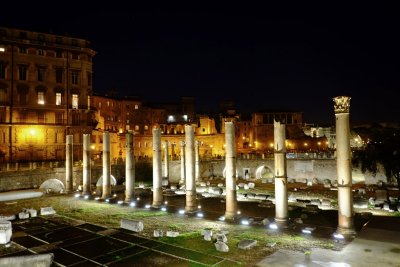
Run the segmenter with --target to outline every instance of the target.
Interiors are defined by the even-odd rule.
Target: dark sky
[[[122,95],[136,95],[147,101],[176,101],[183,95],[195,96],[198,111],[217,110],[220,100],[234,100],[238,108],[244,112],[257,110],[274,109],[304,111],[304,122],[320,124],[334,124],[332,97],[339,95],[348,95],[352,97],[351,120],[353,124],[378,121],[399,121],[400,115],[398,92],[400,86],[399,17],[394,6],[361,5],[327,6],[291,6],[288,2],[281,6],[247,6],[215,5],[201,6],[201,2],[191,2],[191,6],[158,6],[155,2],[148,6],[141,6],[124,1],[114,1],[100,6],[90,5],[80,6],[72,2],[35,2],[31,4],[1,5],[3,10],[17,8],[17,12],[1,12],[0,25],[59,34],[67,32],[72,36],[85,38],[91,41],[93,47],[98,53],[94,60],[94,91],[101,94],[113,88]],[[48,14],[45,8],[54,10]]]

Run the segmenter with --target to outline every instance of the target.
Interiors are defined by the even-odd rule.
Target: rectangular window
[[[27,66],[25,65],[20,65],[18,66],[19,76],[19,80],[26,80],[27,78]]]
[[[79,99],[77,94],[72,94],[72,109],[78,109],[78,105]]]
[[[7,95],[6,90],[1,88],[0,89],[0,105],[4,105],[6,103]]]
[[[6,65],[4,63],[0,62],[0,79],[5,79],[6,77]]]
[[[75,53],[72,53],[71,57],[73,58],[71,59],[78,60],[79,58],[79,54]]]
[[[19,52],[23,54],[26,54],[27,52],[27,51],[26,47],[19,47]]]
[[[55,118],[56,122],[55,120],[56,124],[63,124],[63,113],[56,113],[55,116],[56,114]]]
[[[41,105],[44,105],[45,104],[44,93],[43,91],[39,91],[38,94],[38,101],[37,103]]]
[[[37,71],[38,77],[37,76],[38,81],[44,81],[45,77],[45,68],[43,68],[39,67]]]
[[[73,113],[72,116],[72,124],[75,125],[80,125],[80,113]]]
[[[56,69],[56,83],[62,83],[63,81],[63,71],[64,73],[63,69]]]
[[[44,56],[45,54],[44,50],[40,49],[38,50],[37,51],[37,55]]]
[[[56,57],[58,58],[62,58],[63,56],[63,55],[62,51],[58,50],[56,50]]]
[[[61,105],[62,103],[62,97],[61,93],[56,93],[56,105]]]
[[[135,131],[139,131],[139,125],[135,125]]]
[[[72,84],[73,84],[77,85],[79,81],[79,72],[77,71],[72,71],[72,75],[71,76],[72,80]]]
[[[39,112],[37,113],[38,119],[38,123],[44,123],[46,122],[45,119],[46,121],[45,117],[45,113],[43,112]]]
[[[88,86],[92,86],[92,73],[90,72],[87,73]]]
[[[27,94],[25,92],[21,92],[21,94],[20,92],[18,96],[19,98],[19,103],[22,105],[26,105],[27,103]]]

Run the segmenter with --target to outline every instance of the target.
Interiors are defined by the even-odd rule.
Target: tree
[[[368,171],[372,172],[374,175],[377,173],[379,164],[383,167],[384,171],[389,183],[397,183],[399,198],[400,196],[400,129],[378,127],[374,127],[371,131],[369,140],[364,150],[355,151],[353,154],[353,166],[360,166],[363,172]]]

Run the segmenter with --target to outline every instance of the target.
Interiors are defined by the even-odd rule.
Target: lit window
[[[61,105],[62,98],[61,97],[61,93],[56,93],[56,105]]]
[[[135,131],[139,131],[139,125],[135,125]]]
[[[74,84],[78,84],[79,80],[79,72],[77,71],[72,71],[71,75],[72,73],[71,79],[73,80],[71,81],[73,85]]]
[[[110,102],[108,100],[107,102],[107,106],[109,107],[110,106]]]
[[[129,119],[125,122],[128,124],[129,124]]]
[[[174,116],[173,115],[169,115],[167,119],[167,122],[174,122],[175,120]]]
[[[187,121],[188,117],[188,115],[183,115],[184,122],[185,121]]]
[[[148,130],[148,125],[145,125],[144,128],[146,130]]]
[[[5,52],[5,47],[0,47],[0,52]]]
[[[138,104],[135,104],[135,109],[136,111],[139,107]]]
[[[101,102],[98,103],[99,108],[101,108]]]
[[[90,110],[91,104],[91,98],[89,95],[87,98],[87,106],[88,110]]]
[[[38,104],[44,105],[43,104],[45,103],[44,98],[44,92],[40,91],[38,93]]]
[[[72,108],[74,109],[78,109],[78,101],[79,99],[77,94],[72,94]]]

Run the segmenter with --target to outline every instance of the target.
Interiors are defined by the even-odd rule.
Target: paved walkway
[[[378,267],[393,266],[400,267],[400,217],[381,217],[373,217],[367,225],[362,230],[353,241],[340,251],[335,251],[323,249],[313,249],[309,259],[303,253],[286,250],[280,250],[258,263],[257,266],[268,266],[319,267],[370,267],[368,266]]]

